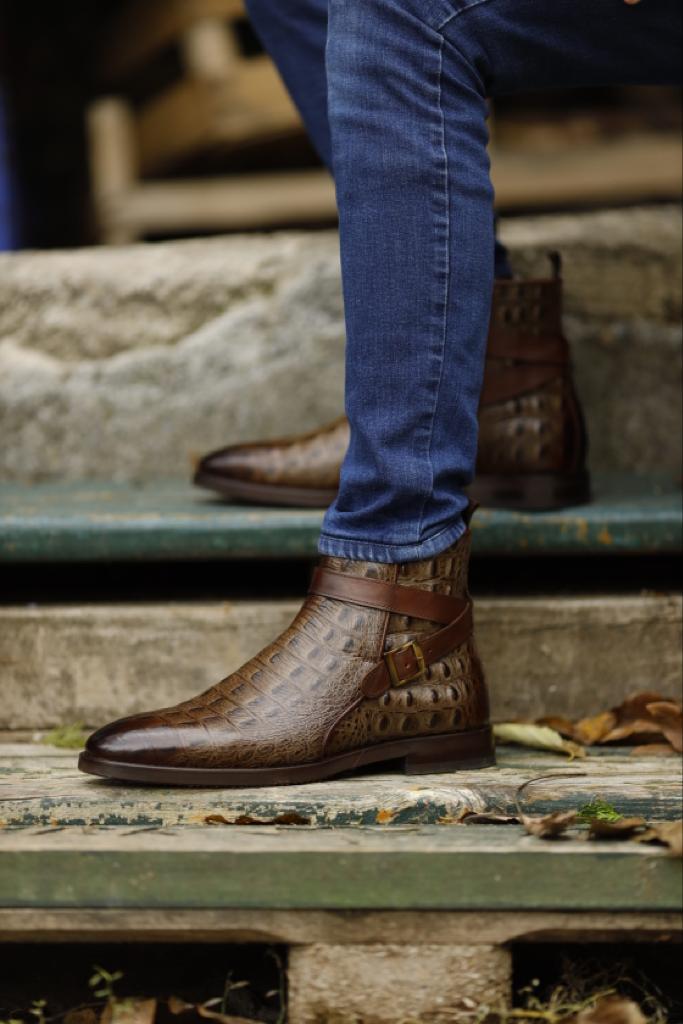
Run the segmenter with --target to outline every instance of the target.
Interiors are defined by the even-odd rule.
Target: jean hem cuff
[[[419,543],[392,545],[387,545],[371,541],[354,540],[347,538],[340,538],[321,533],[318,546],[319,554],[352,560],[391,563],[422,560],[440,554],[463,536],[467,526],[460,516],[457,521],[435,535]]]

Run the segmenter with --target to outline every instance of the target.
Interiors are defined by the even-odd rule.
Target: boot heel
[[[454,771],[459,769],[488,767],[495,765],[495,752],[492,731],[490,725],[479,729],[426,738],[416,742],[414,751],[404,757],[404,770],[406,774],[424,774]]]

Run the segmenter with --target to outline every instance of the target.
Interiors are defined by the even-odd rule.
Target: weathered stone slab
[[[401,829],[431,824],[450,829],[464,812],[518,814],[518,799],[527,814],[577,810],[598,796],[628,816],[642,816],[650,820],[680,817],[681,764],[679,758],[631,757],[629,750],[592,750],[589,757],[569,764],[566,756],[501,746],[496,767],[412,777],[387,769],[305,785],[256,788],[191,789],[127,785],[99,780],[77,771],[75,753],[34,746],[10,745],[0,748],[0,830],[84,826],[88,828],[162,829],[198,826],[244,830],[250,821],[275,835],[282,831],[281,816],[295,816],[296,828],[369,828],[388,825],[400,835]],[[224,820],[210,824],[205,820],[217,814]]]
[[[509,951],[500,947],[463,945],[443,946],[368,945],[342,946],[316,944],[292,949],[288,961],[288,1020],[293,1024],[358,1024],[395,1024],[399,1021],[428,1021],[432,1024],[473,1023],[482,1007],[508,1006],[512,992],[512,959]]]
[[[338,414],[342,405],[343,331],[336,234],[289,233],[55,253],[26,253],[0,257],[0,476],[12,479],[107,477],[139,479],[187,473],[195,455],[225,443],[308,429]],[[502,230],[523,273],[546,273],[544,252],[553,247],[564,253],[570,332],[593,445],[592,466],[677,470],[680,464],[680,364],[672,347],[681,306],[680,210],[668,207],[510,221]]]
[[[0,643],[3,699],[0,708],[0,729],[46,729],[60,723],[81,721],[93,725],[154,706],[167,706],[201,691],[234,670],[282,631],[295,615],[299,601],[190,602],[0,607]],[[627,695],[641,689],[676,697],[681,685],[681,595],[645,594],[561,597],[482,597],[476,604],[477,638],[491,686],[494,715],[498,720],[555,713],[581,717],[621,703]]]

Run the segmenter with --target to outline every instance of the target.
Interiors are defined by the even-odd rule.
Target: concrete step
[[[339,414],[342,404],[344,334],[335,232],[257,235],[51,253],[0,255],[0,398],[1,420],[0,478],[23,480],[104,477],[132,480],[185,475],[194,456],[218,445],[312,428]],[[558,249],[565,259],[567,326],[588,421],[592,469],[662,470],[677,473],[680,467],[681,414],[679,328],[681,305],[681,212],[676,205],[572,215],[515,219],[503,222],[502,231],[520,275],[547,274],[547,250]]]
[[[83,722],[95,726],[125,714],[172,704],[196,694],[239,667],[290,624],[301,599],[284,600],[187,601],[10,605],[0,606],[0,666],[3,699],[0,705],[0,730],[45,730],[61,723]],[[557,595],[550,592],[539,596],[484,596],[476,599],[477,638],[491,688],[493,712],[497,720],[553,714],[584,717],[621,703],[627,695],[640,690],[676,697],[681,687],[681,596],[671,593]]]
[[[241,827],[239,819],[250,818],[258,825],[275,825],[283,815],[294,815],[299,826],[322,828],[435,825],[456,819],[465,811],[509,815],[517,815],[519,805],[527,815],[579,809],[597,797],[610,803],[624,816],[640,816],[658,821],[680,818],[681,757],[632,756],[630,749],[594,748],[587,757],[569,764],[565,755],[501,746],[496,767],[413,777],[386,768],[319,783],[254,789],[175,789],[105,782],[83,774],[76,769],[77,753],[37,744],[1,744],[0,749],[0,819],[5,829],[87,826],[133,829],[162,829],[206,824],[205,818],[216,814]],[[523,795],[518,797],[520,787],[526,785]]]
[[[209,559],[314,557],[323,512],[307,510],[253,508],[221,502],[183,481],[155,481],[139,486],[111,481],[23,485],[5,483],[0,486],[0,561],[21,562],[127,560],[196,560]],[[524,514],[498,510],[481,510],[474,519],[474,550],[477,555],[642,554],[679,552],[682,545],[681,498],[680,481],[673,476],[647,477],[608,475],[595,477],[592,503],[558,512]]]

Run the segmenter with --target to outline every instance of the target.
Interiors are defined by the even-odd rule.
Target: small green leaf
[[[624,816],[610,803],[599,798],[597,798],[592,801],[584,805],[579,809],[577,820],[583,824],[587,824],[594,820],[609,822],[616,822]]]

